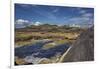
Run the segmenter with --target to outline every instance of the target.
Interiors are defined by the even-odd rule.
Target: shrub
[[[15,37],[15,41],[25,41],[29,40],[33,38],[33,36],[28,34],[16,34]]]

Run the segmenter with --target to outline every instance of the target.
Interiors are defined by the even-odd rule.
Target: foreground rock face
[[[76,61],[74,62],[79,61],[93,61],[94,59],[94,28],[93,27],[84,32],[82,32],[76,41],[72,46],[69,51],[66,52],[63,56],[63,58],[62,56],[60,61],[63,62],[72,62]]]

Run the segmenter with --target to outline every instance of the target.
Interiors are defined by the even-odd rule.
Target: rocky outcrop
[[[93,27],[81,33],[80,35],[74,44],[64,53],[59,62],[72,62],[76,61],[74,62],[79,61],[93,61],[94,59],[94,28]]]

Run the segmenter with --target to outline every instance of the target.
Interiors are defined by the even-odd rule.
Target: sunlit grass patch
[[[54,42],[57,44],[62,44],[67,43],[67,40],[59,40]]]
[[[15,47],[26,46],[32,45],[33,44],[37,42],[38,41],[33,39],[28,41],[23,41],[15,42]]]
[[[15,37],[15,41],[26,41],[32,39],[34,37],[30,34],[17,34],[16,32]]]
[[[66,40],[57,40],[51,43],[49,43],[43,46],[43,49],[47,49],[52,48],[58,45],[62,44],[67,43]]]
[[[25,60],[21,58],[16,58],[15,61],[16,64],[21,65],[26,64]]]
[[[52,42],[54,43],[49,43],[45,45],[44,45],[42,49],[47,49],[52,48],[56,46],[56,43]]]

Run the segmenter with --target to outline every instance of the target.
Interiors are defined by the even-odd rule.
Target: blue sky
[[[53,24],[61,25],[74,24],[81,24],[79,25],[88,24],[93,24],[94,14],[94,10],[93,8],[89,8],[73,7],[55,6],[40,5],[26,4],[15,4],[15,22],[16,26],[20,26],[26,24],[24,25],[34,24],[38,25],[36,24],[46,24],[44,23]]]

